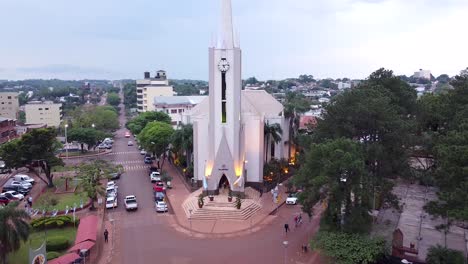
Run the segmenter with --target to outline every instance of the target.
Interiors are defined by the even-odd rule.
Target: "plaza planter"
[[[209,196],[209,200],[211,201],[214,201],[214,196]]]
[[[228,197],[228,202],[232,202],[232,197]]]

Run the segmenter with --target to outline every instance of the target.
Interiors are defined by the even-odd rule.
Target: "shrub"
[[[47,252],[47,260],[51,260],[57,258],[61,255],[59,252],[51,251],[49,252]]]
[[[67,238],[60,236],[56,236],[58,237],[51,237],[47,238],[46,246],[46,250],[49,251],[60,251],[68,249],[68,248],[70,244]]]
[[[67,226],[71,226],[74,224],[72,216],[68,216],[62,215],[64,216],[48,217],[44,217],[37,219],[32,220],[31,222],[31,226],[36,229],[42,229],[46,227],[49,228],[54,228],[58,227],[58,228]],[[78,225],[78,219],[75,220],[75,225]]]

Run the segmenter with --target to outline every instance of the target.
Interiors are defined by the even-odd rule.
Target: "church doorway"
[[[230,185],[228,179],[224,173],[219,182],[219,186],[218,187],[220,195],[222,193],[227,195],[228,194],[230,189]]]

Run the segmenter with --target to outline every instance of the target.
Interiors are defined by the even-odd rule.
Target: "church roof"
[[[241,113],[253,113],[257,115],[263,115],[266,117],[276,117],[280,115],[283,111],[283,105],[279,102],[270,94],[263,90],[243,90],[241,93]],[[209,115],[209,111],[210,105],[209,96],[208,96],[192,109],[190,113],[191,116],[198,116]]]
[[[279,102],[270,94],[263,90],[243,90],[242,93],[243,104],[244,104],[244,101],[249,104],[256,109],[257,113],[268,117],[279,116],[283,111],[283,105]],[[246,109],[247,105],[243,106],[242,109],[243,113]]]

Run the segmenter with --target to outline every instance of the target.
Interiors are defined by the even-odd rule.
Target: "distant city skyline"
[[[314,0],[296,0],[287,4],[280,0],[232,0],[235,26],[243,52],[243,78],[254,76],[259,80],[293,78],[301,74],[311,74],[318,78],[343,78],[362,79],[382,66],[399,74],[410,75],[420,69],[430,70],[435,77],[444,73],[454,76],[468,66],[468,37],[463,30],[468,23],[468,1],[464,0]],[[56,78],[61,79],[141,79],[144,71],[167,70],[169,79],[208,79],[208,47],[218,29],[216,23],[219,19],[219,0],[185,0],[163,1],[139,0],[130,1],[116,0],[85,0],[72,2],[57,0],[38,1],[32,0],[1,1],[0,34],[0,79]]]

